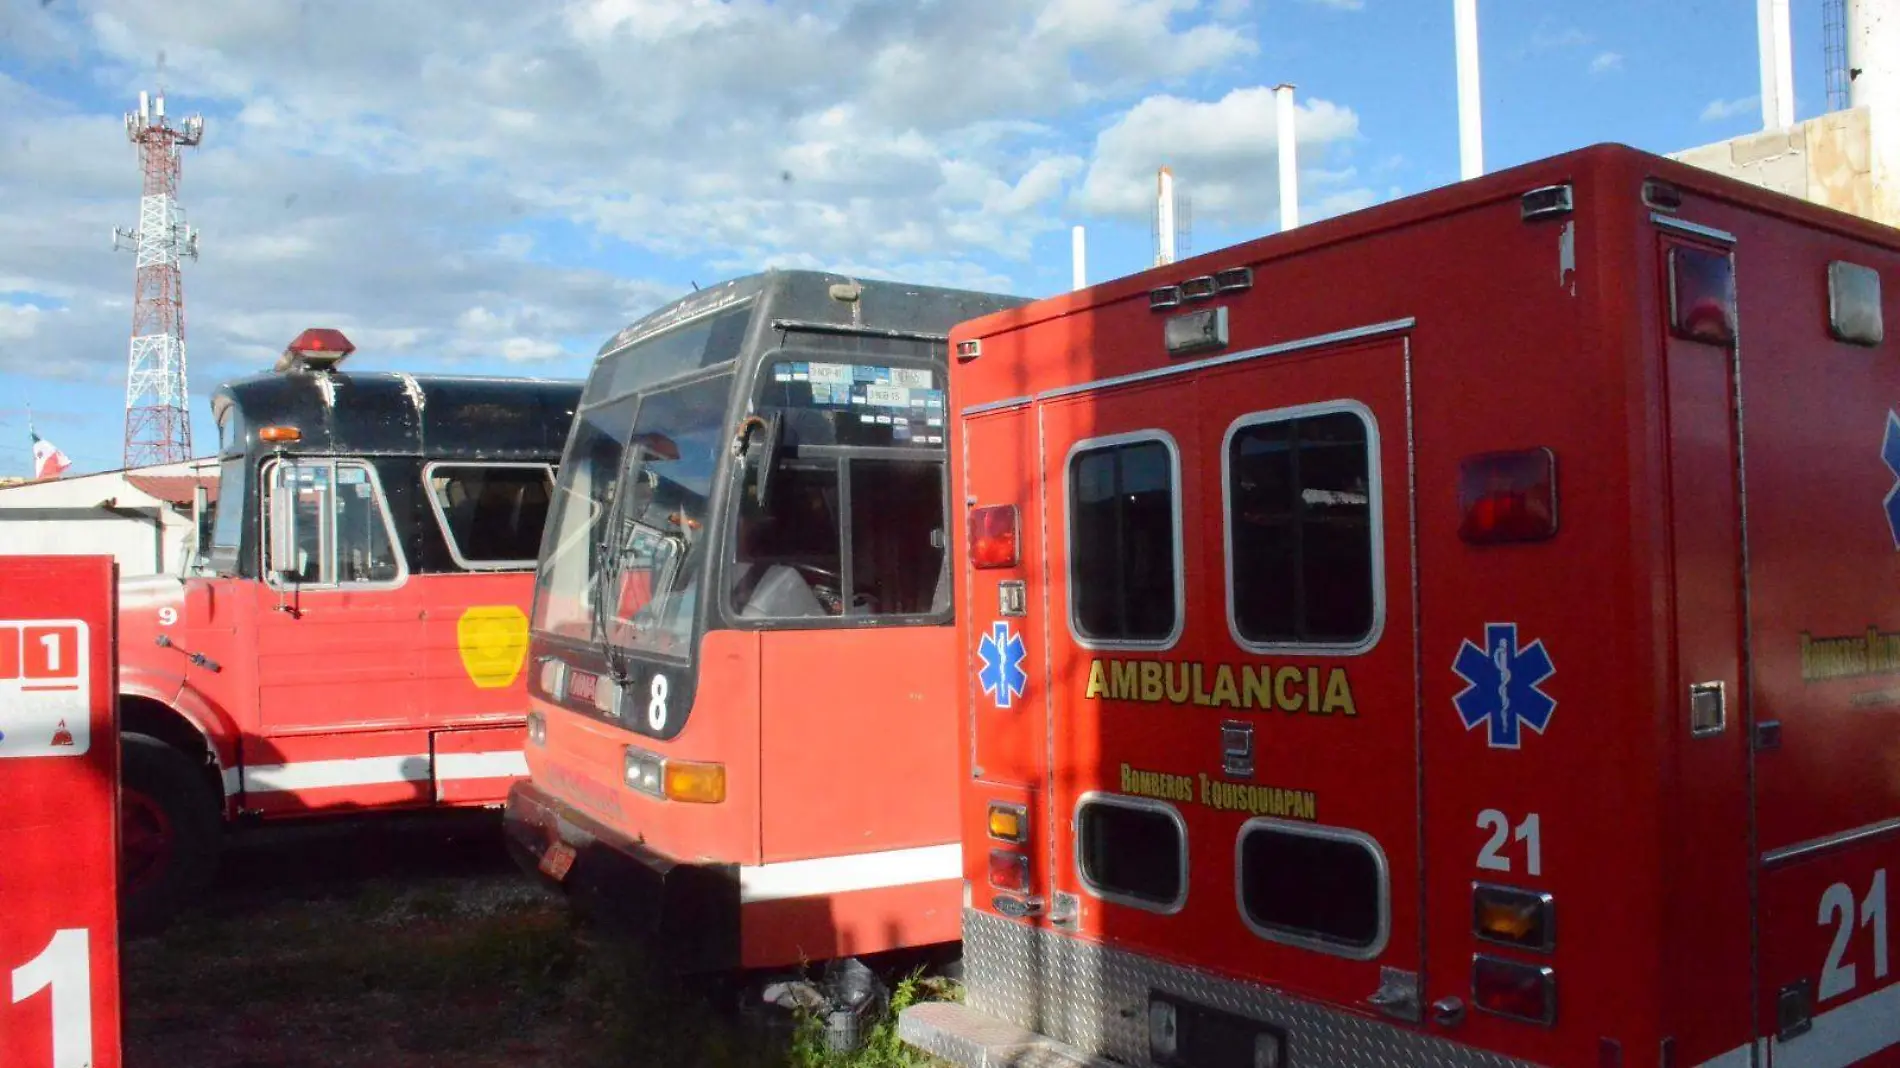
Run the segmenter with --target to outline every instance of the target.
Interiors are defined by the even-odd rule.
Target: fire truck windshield
[[[705,571],[709,496],[725,427],[732,377],[728,371],[625,395],[579,411],[567,462],[563,466],[535,621],[536,629],[567,637],[599,642],[612,648],[684,658],[689,648],[701,572]]]

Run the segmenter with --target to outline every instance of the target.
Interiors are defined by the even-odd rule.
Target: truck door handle
[[[1703,737],[1723,733],[1727,724],[1725,683],[1721,681],[1693,683],[1689,688],[1689,717],[1692,737]]]

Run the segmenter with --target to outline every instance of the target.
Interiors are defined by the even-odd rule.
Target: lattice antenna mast
[[[192,456],[187,388],[184,305],[180,265],[183,258],[197,259],[197,231],[187,225],[176,198],[182,149],[201,143],[204,120],[195,114],[176,125],[166,118],[163,87],[154,95],[141,91],[138,111],[124,117],[128,139],[138,146],[144,180],[137,229],[114,228],[114,248],[136,252],[135,301],[127,378],[124,462],[127,468],[184,460]]]
[[[1828,111],[1833,112],[1848,109],[1850,80],[1847,59],[1845,0],[1824,0],[1822,7],[1823,21],[1824,68]]]

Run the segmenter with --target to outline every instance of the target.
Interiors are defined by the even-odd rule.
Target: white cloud
[[[1622,70],[1624,65],[1624,58],[1622,54],[1612,51],[1604,51],[1595,56],[1589,66],[1590,74],[1599,75]]]
[[[184,153],[181,199],[202,235],[202,259],[184,268],[195,411],[210,383],[266,365],[307,325],[335,325],[353,337],[362,367],[535,363],[579,374],[598,339],[697,280],[779,264],[849,269],[855,274],[1022,291],[1012,274],[1041,237],[1062,228],[1077,189],[1135,167],[1141,146],[1104,134],[1094,149],[1065,130],[1224,70],[1257,53],[1243,0],[574,0],[559,7],[502,0],[274,4],[212,0],[161,10],[141,0],[90,0],[85,6],[5,0],[0,108],[15,118],[0,141],[0,245],[9,251],[0,285],[35,295],[36,311],[0,307],[0,372],[114,382],[123,372],[134,262],[109,250],[103,236],[136,220],[139,172],[118,113],[154,82],[152,41],[162,42],[172,111],[207,113],[205,144]],[[1249,149],[1182,144],[1181,165],[1203,210],[1219,210],[1217,167],[1246,165]],[[84,70],[88,93],[123,101],[100,113],[29,87],[26,71]],[[624,263],[643,250],[671,259],[669,281],[628,277]],[[1349,110],[1316,100],[1301,115],[1316,130],[1357,125]]]
[[[1363,10],[1366,0],[1305,0],[1307,3],[1338,10],[1355,11]]]
[[[1530,41],[1530,49],[1535,52],[1543,52],[1584,47],[1593,42],[1594,37],[1576,26],[1559,26],[1547,21],[1538,26],[1533,32]]]
[[[1706,105],[1700,116],[1702,121],[1722,121],[1748,114],[1761,106],[1759,94],[1735,99],[1717,99]]]
[[[1075,202],[1083,211],[1098,214],[1145,219],[1154,204],[1156,168],[1166,164],[1176,174],[1181,191],[1190,196],[1197,216],[1217,216],[1225,223],[1244,224],[1277,218],[1277,122],[1273,90],[1264,86],[1235,89],[1218,101],[1204,102],[1158,94],[1142,101],[1101,134]],[[1326,170],[1329,153],[1358,137],[1358,118],[1351,109],[1316,97],[1296,103],[1297,149],[1300,161],[1303,203],[1321,204],[1341,196],[1358,175],[1350,169]]]
[[[35,335],[43,318],[48,314],[45,310],[31,303],[16,304],[0,302],[0,344],[26,341]]]

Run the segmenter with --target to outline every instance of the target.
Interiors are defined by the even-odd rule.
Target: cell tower
[[[180,149],[201,143],[203,119],[194,114],[175,126],[166,118],[163,88],[154,96],[141,91],[138,111],[125,115],[127,138],[139,148],[144,183],[137,230],[114,229],[114,247],[136,252],[135,301],[127,378],[124,463],[127,468],[186,460],[192,455],[187,389],[183,291],[180,264],[183,257],[197,258],[197,232],[187,225],[175,199],[180,175]]]

